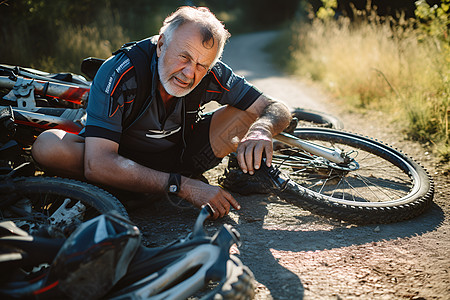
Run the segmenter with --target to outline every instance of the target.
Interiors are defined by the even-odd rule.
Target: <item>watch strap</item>
[[[170,194],[174,195],[178,195],[179,191],[180,191],[181,181],[181,175],[177,173],[170,173],[169,178],[167,192]]]

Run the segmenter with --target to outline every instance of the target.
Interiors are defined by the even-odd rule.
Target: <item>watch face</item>
[[[172,193],[176,193],[178,191],[178,187],[175,185],[170,185],[169,188],[169,192]]]

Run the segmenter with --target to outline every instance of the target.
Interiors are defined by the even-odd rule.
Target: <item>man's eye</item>
[[[204,65],[198,64],[197,65],[197,69],[200,71],[206,71],[207,69]]]
[[[188,57],[184,55],[181,55],[179,56],[180,60],[184,61],[188,61]]]

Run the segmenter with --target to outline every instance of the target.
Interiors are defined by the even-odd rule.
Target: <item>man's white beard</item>
[[[195,86],[188,87],[184,89],[184,88],[179,87],[175,86],[174,85],[170,80],[172,79],[172,75],[167,74],[166,69],[163,62],[164,60],[165,52],[162,52],[161,55],[158,60],[158,71],[159,79],[163,87],[167,93],[175,97],[181,97],[185,96],[191,92],[195,87]]]

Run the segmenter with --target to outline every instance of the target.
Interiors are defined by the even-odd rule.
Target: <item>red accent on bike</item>
[[[57,97],[55,98],[57,98],[72,102],[76,104],[82,104],[82,100],[80,99],[86,98],[88,98],[84,95],[89,93],[90,89],[86,88],[74,87],[70,87],[68,90],[61,95]],[[52,95],[47,95],[50,96]]]
[[[83,101],[87,99],[88,94],[90,90],[90,88],[79,87],[71,86],[64,84],[58,84],[55,86],[59,86],[61,90],[56,91],[57,94],[48,92],[44,94],[44,86],[49,83],[44,81],[39,80],[35,80],[36,83],[39,83],[40,87],[35,90],[36,93],[42,95],[49,97],[65,100],[77,104],[82,104]],[[51,87],[53,85],[50,83]],[[65,90],[64,92],[61,91]],[[52,89],[52,87],[49,88]]]
[[[55,287],[59,284],[59,281],[55,281],[55,282],[47,286],[33,292],[34,295],[37,295],[45,292]]]

